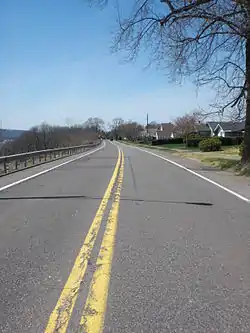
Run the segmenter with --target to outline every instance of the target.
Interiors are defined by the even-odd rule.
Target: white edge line
[[[27,177],[14,182],[6,185],[2,187],[0,187],[0,192],[17,185],[39,176],[47,173],[72,162],[80,159],[84,157],[92,154],[106,147],[105,140],[103,145],[102,143],[102,146],[96,149],[92,150],[65,162],[59,164],[55,166],[37,173]],[[39,166],[38,164],[37,166]]]
[[[137,147],[134,147],[130,145],[126,145],[132,148],[135,148],[142,151],[159,158],[188,172],[218,187],[231,194],[248,203],[250,203],[250,199],[247,198],[232,190],[200,174],[191,170],[180,164],[162,156],[149,151],[148,150]]]

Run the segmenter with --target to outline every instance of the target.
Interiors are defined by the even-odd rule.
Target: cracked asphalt
[[[250,333],[250,205],[220,188],[158,158],[134,148],[118,144],[126,156],[117,231],[104,327],[102,332],[120,332],[139,333],[143,332],[190,333]],[[0,333],[44,332],[50,315],[54,308],[93,220],[116,165],[118,153],[117,147],[109,143],[102,150],[23,183],[0,192]],[[89,263],[70,322],[67,332],[81,332],[80,318],[88,292],[90,282],[96,267],[95,263],[105,229],[105,225],[111,204],[110,199]],[[0,187],[49,167],[45,165],[0,178]],[[232,178],[227,178],[227,186],[232,185]],[[239,181],[237,190],[242,189]],[[245,187],[243,195],[248,195]]]

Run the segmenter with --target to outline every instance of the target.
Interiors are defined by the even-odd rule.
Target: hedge
[[[219,139],[221,140],[222,144],[222,146],[227,146],[240,145],[243,141],[243,137],[220,137]]]
[[[168,139],[164,139],[154,140],[152,141],[152,145],[156,146],[155,145],[171,144],[182,144],[183,142],[183,138],[172,138]]]
[[[243,138],[241,137],[212,137],[217,139],[217,138],[221,141],[221,145],[224,146],[236,146],[240,145],[243,141]],[[187,148],[188,147],[198,147],[200,142],[203,140],[208,139],[210,138],[198,137],[198,136],[196,137],[188,137],[186,141]]]
[[[220,139],[216,137],[212,138],[207,138],[200,141],[199,146],[200,150],[204,152],[217,151],[218,151],[222,148],[221,147],[222,144]]]

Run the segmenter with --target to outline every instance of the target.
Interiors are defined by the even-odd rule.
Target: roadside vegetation
[[[96,118],[89,118],[86,122],[80,125],[66,126],[55,126],[43,123],[39,126],[32,127],[30,130],[24,132],[21,136],[16,139],[6,143],[1,149],[0,154],[4,156],[8,155],[28,152],[33,151],[43,150],[64,147],[69,147],[73,146],[82,145],[87,142],[93,141],[103,135],[103,129],[104,123],[102,119]]]
[[[209,144],[207,147],[207,143],[209,139],[205,139],[206,142],[201,144],[200,147],[189,147],[184,143],[180,144],[172,143],[168,143],[160,145],[152,145],[152,142],[142,143],[144,142],[139,140],[129,141],[127,140],[123,143],[128,143],[134,145],[155,150],[168,152],[174,155],[196,160],[207,166],[211,166],[217,169],[226,170],[230,170],[240,174],[242,174],[250,176],[250,172],[249,168],[242,169],[240,161],[241,161],[242,148],[243,144],[241,145],[233,145],[223,146],[221,141],[217,138],[211,138],[212,146]],[[216,149],[213,149],[215,145]]]
[[[199,114],[190,113],[192,114],[186,114],[173,120],[175,138],[161,139],[156,140],[148,135],[151,132],[145,133],[145,128],[141,125],[135,122],[126,122],[121,119],[122,118],[116,119],[110,124],[110,131],[106,133],[108,138],[112,138],[116,140],[121,140],[125,143],[151,149],[168,152],[172,154],[191,159],[195,159],[205,165],[213,166],[217,169],[236,171],[238,174],[239,170],[243,174],[249,173],[249,169],[247,165],[243,168],[241,162],[242,155],[244,147],[243,136],[239,137],[205,137],[196,133],[196,129],[200,126]],[[154,127],[159,129],[160,125],[153,121],[148,126],[149,131]],[[146,136],[142,137],[141,135],[141,131]]]

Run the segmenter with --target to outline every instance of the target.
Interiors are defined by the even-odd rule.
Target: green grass
[[[199,150],[199,147],[186,147],[186,145],[182,143],[183,144],[167,144],[152,146],[150,142],[150,144],[143,144],[141,143],[124,141],[124,143],[126,143],[138,146],[152,149],[163,150],[167,150],[171,152],[172,152],[189,153],[196,152],[200,154],[208,154],[204,153]],[[222,147],[222,150],[219,152],[208,152],[209,155],[214,154],[219,156],[222,154],[233,156],[238,156],[239,148],[234,146],[230,146],[228,147]]]
[[[176,155],[181,156],[187,158],[195,159],[199,161],[205,165],[210,166],[224,170],[230,170],[236,172],[241,175],[250,176],[250,166],[246,166],[242,168],[240,164],[239,147],[237,146],[223,146],[221,151],[213,152],[201,152],[198,147],[187,147],[183,144],[169,144],[154,146],[147,144],[130,143],[125,141],[124,143],[126,143],[138,146],[157,150],[161,151],[163,150],[168,151]]]
[[[208,165],[219,168],[222,170],[225,170],[232,169],[236,172],[239,168],[239,160],[234,159],[220,158],[206,158],[206,157],[201,160],[205,165]]]
[[[247,165],[243,167],[242,166],[240,162],[240,159],[234,159],[220,158],[214,159],[216,158],[204,158],[202,162],[206,165],[210,165],[221,169],[222,170],[230,170],[235,172],[239,175],[250,177],[250,165]]]

